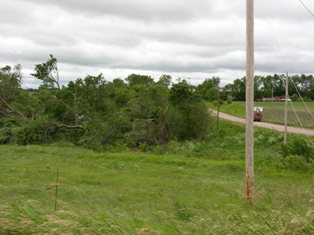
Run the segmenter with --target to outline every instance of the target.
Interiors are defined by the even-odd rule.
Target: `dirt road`
[[[282,125],[273,124],[269,123],[261,122],[254,122],[254,126],[256,126],[264,128],[272,129],[280,132],[284,132],[284,126]],[[289,133],[301,134],[310,136],[314,136],[314,129],[303,129],[301,128],[288,126],[288,129],[287,129]],[[219,116],[220,118],[231,121],[246,124],[245,119],[233,116],[228,114],[222,113],[220,111]],[[216,115],[216,113],[217,112],[213,111],[214,115]]]

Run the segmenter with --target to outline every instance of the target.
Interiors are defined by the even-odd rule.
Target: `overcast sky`
[[[51,53],[58,59],[60,77],[63,84],[87,74],[95,75],[101,73],[109,80],[118,77],[123,78],[132,73],[141,73],[157,78],[163,74],[170,74],[174,78],[189,78],[194,85],[212,76],[220,76],[223,84],[245,75],[245,0],[52,0],[48,1],[38,0],[0,0],[0,66],[21,64],[23,68],[24,87],[33,87],[39,84],[30,74],[34,69],[34,65],[46,61]],[[255,0],[255,69],[257,74],[278,73],[314,73],[314,19],[298,0]],[[314,0],[302,0],[306,4],[314,13]]]

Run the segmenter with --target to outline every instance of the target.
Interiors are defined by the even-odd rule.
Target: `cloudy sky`
[[[45,62],[52,53],[58,60],[60,77],[63,84],[87,74],[95,75],[101,73],[109,80],[118,77],[123,78],[132,73],[146,74],[156,78],[163,74],[169,74],[176,78],[189,78],[194,85],[212,76],[220,76],[223,84],[245,75],[245,0],[87,0],[0,0],[0,66],[19,64],[23,66],[24,87],[33,87],[39,84],[31,75],[35,64]],[[280,73],[288,71],[292,73],[314,73],[314,19],[298,0],[255,0],[255,69],[257,74]],[[307,5],[314,13],[314,0],[302,0]]]

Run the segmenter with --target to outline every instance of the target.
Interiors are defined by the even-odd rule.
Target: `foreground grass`
[[[173,155],[158,155],[139,153],[122,153],[100,154],[74,147],[40,146],[0,146],[0,234],[279,234],[314,234],[314,179],[312,174],[285,170],[278,170],[257,161],[256,172],[255,202],[253,206],[249,206],[244,203],[244,162],[240,160],[215,160]],[[60,173],[59,186],[58,211],[54,211],[54,186],[57,168]],[[261,157],[258,153],[257,158]]]
[[[285,102],[255,102],[255,106],[260,106],[264,108],[263,117],[263,122],[266,122],[280,124],[284,124],[284,112]],[[302,123],[304,127],[310,128],[314,128],[314,119],[308,111],[302,102],[293,102],[293,106]],[[221,107],[221,111],[235,116],[241,117],[245,118],[245,102],[233,102],[230,104],[223,104]],[[296,116],[293,110],[291,102],[288,107],[288,124],[291,126],[295,126],[299,127],[300,125]],[[314,114],[314,102],[305,102],[312,114]],[[215,108],[213,104],[209,104],[211,108]]]

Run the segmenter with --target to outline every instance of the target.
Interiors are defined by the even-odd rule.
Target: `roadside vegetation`
[[[164,234],[309,234],[314,233],[314,194],[313,179],[314,167],[313,162],[299,152],[291,154],[290,150],[295,150],[295,146],[283,154],[281,145],[282,135],[268,130],[257,129],[255,137],[255,187],[254,206],[245,205],[244,148],[244,126],[222,122],[220,130],[216,130],[203,142],[172,143],[169,151],[162,153],[147,153],[135,151],[119,151],[108,153],[96,153],[92,151],[61,143],[47,146],[21,146],[3,145],[0,149],[0,170],[1,174],[0,181],[0,233],[9,234]],[[55,182],[57,168],[59,172],[57,211],[54,211]],[[293,136],[291,142],[298,146],[298,137]]]
[[[87,75],[84,79],[79,78],[70,82],[65,86],[60,85],[56,58],[52,57],[46,62],[35,66],[34,77],[42,81],[42,85],[38,89],[28,90],[21,88],[22,79],[20,65],[13,68],[6,66],[0,72],[0,106],[1,110],[0,123],[0,144],[42,144],[53,143],[57,141],[67,141],[79,146],[101,151],[116,147],[137,149],[155,145],[164,145],[173,140],[183,141],[188,140],[202,140],[208,135],[212,127],[210,114],[208,112],[206,103],[197,93],[194,87],[185,80],[181,80],[174,84],[171,83],[171,77],[167,75],[162,75],[156,83],[150,76],[133,74],[129,75],[125,80],[115,78],[111,83],[105,80],[102,74],[95,76]]]
[[[162,75],[156,82],[151,76],[132,74],[124,79],[117,78],[112,81],[107,81],[102,74],[94,76],[90,75],[71,81],[67,84],[60,84],[57,59],[51,55],[45,63],[35,65],[33,76],[41,82],[40,87],[35,89],[22,89],[23,78],[20,65],[12,67],[6,66],[0,69],[0,144],[46,144],[61,141],[70,142],[76,145],[99,151],[104,151],[119,147],[133,149],[144,149],[159,145],[166,146],[172,141],[204,140],[213,130],[215,124],[207,109],[210,101],[213,107],[221,107],[221,111],[240,116],[244,114],[243,104],[234,102],[243,100],[245,93],[245,78],[235,80],[232,84],[228,84],[221,89],[219,77],[208,78],[201,84],[195,86],[183,79],[178,79],[175,83],[169,75]],[[284,95],[284,75],[276,75],[270,76],[255,76],[255,98]],[[304,99],[311,100],[314,93],[314,79],[312,75],[292,76],[289,93],[292,97],[296,97],[299,92]],[[265,109],[263,121],[282,123],[283,109],[280,105],[263,103]],[[301,120],[305,127],[313,127],[313,120],[298,103],[297,107]],[[290,111],[289,124],[298,125],[295,115]],[[314,109],[312,103],[309,108]]]
[[[301,102],[291,101],[288,105],[288,125],[291,126],[301,127],[299,123],[298,116],[303,126],[307,128],[314,128],[314,120],[313,116],[314,112],[314,102],[305,102],[306,106]],[[284,125],[284,112],[285,102],[255,102],[255,106],[263,107],[263,117],[262,121],[271,123],[280,124]],[[220,108],[220,111],[231,115],[240,117],[245,118],[245,102],[238,101],[229,103],[225,102]],[[209,106],[212,109],[216,109],[215,103],[210,103]],[[312,113],[312,116],[307,110],[306,105]]]
[[[166,149],[161,146],[152,147],[145,152],[116,149],[106,153],[99,153],[77,147],[69,143],[61,142],[50,145],[33,146],[1,145],[0,150],[0,209],[0,233],[7,234],[118,234],[244,234],[258,233],[265,234],[310,234],[314,232],[314,196],[313,177],[314,171],[313,150],[303,138],[291,134],[287,147],[282,145],[282,134],[270,130],[255,128],[255,185],[254,206],[245,205],[244,160],[245,129],[243,125],[221,121],[219,130],[215,129],[204,141],[171,141]],[[57,211],[54,212],[56,176],[57,169],[59,173]]]
[[[282,133],[255,127],[255,177],[254,205],[250,206],[244,203],[245,129],[244,125],[219,120],[219,127],[208,111],[208,102],[212,108],[220,107],[221,111],[241,117],[244,113],[244,103],[232,101],[236,99],[230,86],[220,89],[220,78],[211,78],[196,86],[180,78],[174,83],[169,75],[163,75],[156,82],[151,76],[132,74],[124,79],[105,80],[102,74],[95,76],[90,75],[71,81],[66,85],[60,84],[57,60],[51,55],[46,62],[36,65],[33,76],[42,81],[41,86],[35,89],[23,89],[21,67],[4,67],[0,71],[0,234],[141,234],[145,235],[172,234],[314,234],[314,148],[306,137],[289,134],[289,143],[284,146]],[[263,103],[266,113],[268,108],[273,115],[280,111],[282,103]],[[297,104],[298,112],[303,113],[303,109]]]

